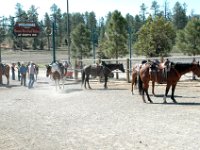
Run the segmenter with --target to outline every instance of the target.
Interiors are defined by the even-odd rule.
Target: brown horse
[[[49,76],[55,81],[56,89],[57,91],[57,87],[58,85],[61,90],[60,82],[59,84],[60,80],[62,80],[63,90],[64,88],[64,66],[60,63],[52,63],[54,64],[46,65],[46,70],[47,68],[46,72],[46,76],[49,77]]]
[[[7,85],[9,85],[10,69],[10,66],[8,64],[4,64],[0,63],[0,84],[3,84],[2,77],[2,75],[5,75],[7,79]]]
[[[164,97],[164,103],[166,103],[166,98],[170,88],[172,85],[172,91],[171,98],[175,104],[177,102],[174,97],[174,94],[177,83],[183,74],[185,74],[192,71],[195,75],[200,76],[200,69],[199,62],[194,62],[192,63],[173,63],[167,73],[167,77],[165,78],[164,79],[161,71],[155,72],[150,72],[150,64],[146,63],[140,70],[139,75],[139,87],[142,92],[142,97],[144,102],[146,102],[145,100],[144,93],[146,93],[147,98],[150,103],[152,103],[152,101],[150,98],[148,93],[149,83],[150,79],[153,82],[162,83],[163,81],[167,83]]]
[[[136,89],[138,76],[139,75],[139,71],[143,63],[144,64],[148,61],[144,60],[143,60],[141,64],[137,64],[133,65],[132,72],[131,88],[132,95],[133,93],[133,89]]]

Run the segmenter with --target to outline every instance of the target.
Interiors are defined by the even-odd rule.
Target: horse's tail
[[[86,71],[82,70],[82,86],[84,84],[85,78],[85,72]]]
[[[142,95],[143,89],[143,81],[141,79],[140,75],[138,75],[138,86],[139,94]]]

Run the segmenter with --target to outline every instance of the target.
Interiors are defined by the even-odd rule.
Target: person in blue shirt
[[[26,79],[27,67],[23,64],[25,63],[21,63],[21,66],[19,70],[20,70],[21,78],[21,85],[27,86],[26,85]]]

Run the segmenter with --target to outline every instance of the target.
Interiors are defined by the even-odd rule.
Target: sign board
[[[39,27],[36,23],[32,22],[16,22],[16,24],[14,26],[14,34],[18,37],[37,37],[40,32],[40,28]]]

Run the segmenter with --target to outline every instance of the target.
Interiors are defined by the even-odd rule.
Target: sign
[[[14,26],[14,34],[18,37],[36,37],[38,36],[40,32],[40,28],[39,27],[36,23],[32,22],[16,22],[16,24]]]

